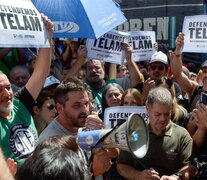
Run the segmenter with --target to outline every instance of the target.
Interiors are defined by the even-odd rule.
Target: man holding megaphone
[[[89,104],[90,104],[88,88],[86,84],[82,81],[76,78],[71,78],[60,83],[56,90],[55,95],[56,107],[58,114],[57,118],[52,121],[45,129],[40,135],[39,142],[43,141],[49,137],[59,135],[71,135],[76,136],[78,132],[86,125],[86,129],[96,129],[103,128],[103,124],[101,120],[98,115],[89,111]],[[99,149],[93,154],[93,158],[90,164],[94,176],[98,176],[102,174],[110,168],[112,163],[110,159],[119,154],[115,151],[117,153],[112,153],[107,149]]]
[[[145,156],[140,159],[136,158],[133,154],[126,151],[121,151],[120,155],[118,158],[117,167],[118,171],[121,175],[127,179],[138,180],[151,179],[172,180],[187,179],[191,179],[190,174],[192,174],[188,168],[183,169],[187,164],[192,152],[192,140],[190,135],[187,130],[180,126],[173,123],[170,119],[173,100],[170,92],[166,88],[160,87],[156,87],[149,92],[146,103],[147,112],[149,117],[149,122],[148,126],[149,134],[149,145],[148,150]]]

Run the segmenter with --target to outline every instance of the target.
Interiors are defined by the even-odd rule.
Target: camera
[[[201,91],[200,103],[204,103],[202,104],[207,105],[207,94],[202,92]]]

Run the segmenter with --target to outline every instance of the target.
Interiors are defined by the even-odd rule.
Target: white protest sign
[[[155,32],[153,31],[143,31],[123,32],[112,30],[101,37],[95,40],[93,39],[88,39],[87,42],[88,58],[93,59],[98,59],[106,62],[110,62],[116,64],[123,64],[123,63],[125,59],[125,54],[122,50],[121,46],[122,42],[129,42],[129,43],[132,47],[132,59],[135,61],[142,61],[149,60],[156,50],[154,49],[153,45],[155,42]]]
[[[46,31],[44,26],[39,13],[30,0],[1,0],[0,3],[0,35],[1,33],[0,40],[0,47],[49,47],[49,43]]]
[[[122,42],[128,42],[128,38],[127,40],[128,34],[126,33],[113,30],[109,32],[97,39],[88,39],[86,43],[87,49],[88,50],[87,57],[90,59],[97,59],[106,62],[110,62],[116,64],[123,64],[125,57],[124,53],[122,50]]]
[[[182,31],[185,35],[184,43],[183,52],[189,52],[206,53],[207,51],[207,15],[197,15],[195,16],[186,16],[184,19],[183,25],[183,29]]]
[[[145,106],[113,106],[115,107],[110,107],[105,109],[104,114],[104,124],[106,129],[108,129],[112,128],[118,124],[116,123],[122,122],[127,120],[132,113],[137,113],[141,115],[146,122],[147,122],[148,116]]]
[[[133,31],[135,32],[130,32],[129,44],[130,43],[132,47],[132,59],[135,61],[141,61],[150,60],[152,55],[154,54],[156,50],[155,49],[153,46],[153,45],[155,42],[155,32],[153,31]]]

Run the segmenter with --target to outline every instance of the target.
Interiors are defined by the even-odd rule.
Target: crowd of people
[[[207,61],[202,64],[199,72],[191,72],[183,66],[182,57],[182,51],[185,36],[180,32],[176,39],[176,47],[174,51],[169,51],[167,55],[156,47],[156,51],[149,60],[144,62],[144,66],[132,59],[132,50],[130,44],[123,43],[122,48],[126,56],[126,63],[122,65],[108,63],[95,59],[87,59],[87,48],[77,41],[70,39],[61,41],[53,38],[53,23],[43,15],[42,19],[49,35],[50,43],[50,48],[41,48],[37,51],[33,49],[9,48],[0,48],[0,70],[0,139],[0,167],[6,173],[0,173],[0,179],[15,179],[19,180],[40,179],[50,180],[65,179],[83,180],[94,179],[120,180],[125,179],[143,180],[148,179],[174,180],[189,179],[207,179],[207,143],[206,139],[207,125],[207,106],[200,101],[202,93],[207,93]],[[79,147],[76,141],[77,134],[81,131],[104,129],[104,113],[106,108],[116,106],[146,106],[148,117],[147,125],[149,133],[149,148],[144,158],[137,159],[130,152],[117,148],[101,148],[87,152]]]

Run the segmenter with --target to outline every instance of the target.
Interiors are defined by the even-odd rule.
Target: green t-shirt
[[[110,79],[112,80],[107,80],[104,86],[101,87],[103,88],[97,89],[93,88],[90,84],[90,82],[86,80],[86,83],[89,85],[90,89],[92,92],[94,99],[95,103],[99,106],[101,106],[102,102],[102,95],[104,91],[106,86],[111,83],[116,83],[116,80],[114,79]]]
[[[1,138],[0,145],[4,153],[5,158],[11,158],[13,159],[19,164],[23,163],[24,159],[28,157],[33,151],[36,145],[38,140],[38,136],[34,123],[33,119],[30,113],[27,109],[18,99],[14,98],[14,107],[12,113],[12,118],[9,120],[0,117],[0,134]]]

